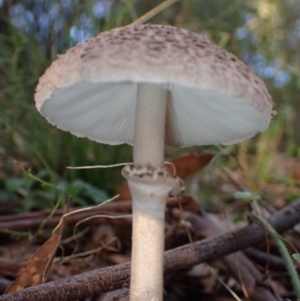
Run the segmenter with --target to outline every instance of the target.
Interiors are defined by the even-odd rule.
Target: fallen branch
[[[34,212],[16,215],[2,216],[0,218],[0,229],[19,230],[35,229],[39,228],[41,224],[47,217],[50,213],[50,211],[37,211],[39,212]],[[73,225],[77,223],[81,220],[94,215],[99,214],[113,215],[130,212],[132,205],[131,201],[123,201],[103,205],[103,207],[96,208],[91,212],[78,212],[78,213],[68,217],[67,220],[69,225]],[[63,213],[63,210],[57,210],[53,217],[50,218],[45,225],[47,227],[55,227],[59,222]],[[69,210],[70,212],[77,209],[75,208]]]
[[[85,225],[90,224],[102,224],[107,221],[108,217],[98,217],[92,218],[94,216],[98,214],[99,215],[112,216],[112,217],[117,216],[128,215],[120,212],[114,212],[106,211],[102,211],[86,212],[76,214],[67,217],[67,221],[68,225],[72,226],[76,224],[80,221],[86,219]],[[37,229],[46,218],[36,218],[32,220],[24,220],[9,222],[0,222],[0,229],[4,229],[19,231],[24,231],[30,229]],[[45,224],[45,227],[54,227],[60,222],[61,215],[51,217]],[[131,218],[127,218],[117,219],[109,219],[111,224],[115,224],[117,225],[127,223],[131,224]],[[90,218],[92,219],[89,220],[86,218]]]
[[[243,252],[234,252],[236,253],[224,256],[221,260],[226,267],[226,270],[236,279],[241,283],[246,298],[253,301],[282,301],[281,297],[271,285],[268,279],[264,279],[264,276],[249,259],[245,256]],[[183,212],[174,208],[173,213],[176,217],[184,220],[190,223],[197,236],[214,237],[218,235],[224,234],[224,229],[215,222],[202,210],[201,215],[187,212]]]
[[[241,283],[246,298],[253,301],[282,301],[282,299],[278,293],[274,289],[269,282],[268,279],[264,279],[264,276],[246,256],[243,252],[234,252],[236,253],[223,256],[221,260],[225,266],[227,271],[237,280]],[[190,223],[197,236],[199,232],[200,236],[213,237],[224,234],[223,228],[216,223],[203,211],[199,214],[197,214],[186,212],[182,212],[178,209],[174,209],[174,215]]]
[[[268,253],[257,249],[251,248],[247,248],[244,252],[248,258],[249,258],[253,261],[254,261],[263,267],[267,264],[268,268],[269,269],[273,271],[282,272],[286,272],[286,268],[284,260],[280,256]]]
[[[24,231],[30,229],[35,229],[39,228],[41,224],[49,215],[51,211],[49,210],[45,210],[43,211],[39,211],[20,214],[0,216],[0,229],[6,229],[18,231]],[[102,207],[95,208],[92,212],[79,212],[75,214],[68,217],[67,218],[68,225],[74,225],[80,221],[89,217],[102,214],[107,215],[119,215],[133,211],[132,210],[132,203],[130,200],[126,201],[123,200],[121,201],[104,204]],[[168,207],[177,206],[179,201],[182,207],[183,207],[191,202],[191,198],[186,196],[175,198],[169,198],[167,204]],[[50,219],[46,222],[45,227],[55,227],[59,222],[63,213],[63,209],[58,209]],[[123,220],[113,219],[115,220],[110,220],[110,223],[120,224]],[[95,218],[91,220],[94,225],[97,221]],[[71,208],[70,211],[71,212],[79,208]],[[99,222],[103,222],[103,219],[98,219],[98,223]]]
[[[68,278],[46,283],[17,292],[1,296],[0,301],[56,301],[54,300],[68,301],[75,300],[89,296],[124,287],[128,283],[130,268],[130,263],[127,263],[106,268],[98,269]],[[196,264],[207,261],[214,261],[219,258],[261,242],[266,239],[266,232],[259,225],[251,224],[240,230],[222,235],[214,238],[206,239],[196,242],[165,252],[165,273],[169,273],[189,268]],[[300,222],[300,199],[298,201],[275,213],[267,221],[280,233],[290,229]]]

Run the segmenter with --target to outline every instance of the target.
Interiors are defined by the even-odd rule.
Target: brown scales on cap
[[[141,25],[127,26],[102,33],[71,49],[64,55],[59,56],[40,80],[36,95],[36,101],[38,109],[42,105],[43,101],[49,97],[54,89],[67,86],[81,80],[89,80],[93,82],[110,81],[117,81],[164,82],[195,86],[200,86],[207,89],[212,88],[217,84],[219,90],[224,91],[233,95],[242,96],[252,103],[267,116],[271,115],[272,102],[264,83],[254,73],[249,67],[235,57],[198,34],[170,26],[145,24]]]
[[[127,26],[102,33],[71,49],[54,61],[40,80],[36,92],[35,99],[38,110],[53,124],[76,135],[86,137],[99,142],[112,144],[127,143],[132,144],[133,138],[134,121],[121,120],[126,114],[134,119],[130,112],[135,106],[136,88],[139,83],[164,85],[169,92],[166,131],[166,144],[180,146],[216,144],[218,143],[229,144],[251,137],[258,132],[266,129],[274,114],[271,99],[263,82],[250,68],[231,54],[199,35],[186,30],[169,26],[147,24]],[[69,107],[81,102],[90,100],[91,112],[95,105],[100,111],[115,112],[103,116],[99,112],[99,121],[88,116],[87,107],[73,114]],[[109,138],[106,133],[101,133],[104,124],[110,126],[111,132]],[[244,116],[252,115],[256,108],[256,115],[246,124]],[[69,115],[78,120],[83,128],[68,120]],[[234,128],[238,128],[243,125],[239,133],[230,131]],[[92,98],[97,94],[98,100],[92,104]],[[117,110],[120,103],[123,107],[123,112]],[[87,116],[86,120],[81,120],[83,112]],[[187,133],[187,129],[193,129],[194,134]],[[210,120],[205,120],[205,116],[211,116]],[[242,109],[243,103],[249,107]],[[217,106],[220,113],[214,111]],[[98,123],[98,129],[92,127]],[[231,124],[226,123],[229,117]],[[225,112],[220,110],[223,105]],[[224,132],[219,131],[224,127]],[[74,91],[79,92],[75,96]],[[207,131],[203,135],[203,129]]]

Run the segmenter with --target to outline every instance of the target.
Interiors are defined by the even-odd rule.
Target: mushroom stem
[[[163,85],[153,84],[138,84],[137,91],[136,117],[135,124],[134,144],[133,153],[133,162],[136,167],[140,166],[163,167],[164,158],[165,126],[167,102],[167,90]]]
[[[163,297],[163,263],[164,241],[164,230],[165,210],[166,200],[172,187],[158,173],[163,174],[165,122],[166,118],[167,94],[167,90],[162,85],[138,84],[136,116],[133,157],[134,166],[137,170],[141,170],[140,180],[128,180],[133,202],[133,236],[131,278],[130,295],[130,301],[161,301]],[[145,171],[152,176],[143,175]]]
[[[165,208],[168,191],[163,186],[157,187],[153,185],[145,185],[142,183],[135,183],[129,185],[133,199],[133,235],[131,276],[130,293],[130,301],[162,301],[163,293],[163,265],[164,243],[164,232]]]

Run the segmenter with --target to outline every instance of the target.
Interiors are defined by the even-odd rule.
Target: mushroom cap
[[[186,30],[169,26],[145,24],[146,25],[132,25],[107,31],[72,48],[55,60],[40,79],[36,90],[35,99],[37,109],[52,124],[75,135],[108,144],[133,143],[135,120],[135,111],[138,83],[146,83],[155,85],[168,91],[165,143],[169,145],[183,146],[218,144],[231,144],[250,137],[267,128],[274,113],[272,109],[273,104],[263,81],[255,75],[251,69],[231,54],[199,35]]]

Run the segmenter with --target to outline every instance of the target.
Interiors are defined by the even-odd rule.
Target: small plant
[[[22,208],[22,212],[27,212],[36,209],[46,209],[52,206],[52,205],[60,196],[62,200],[68,199],[69,194],[73,196],[72,206],[87,206],[93,204],[99,204],[108,198],[107,193],[100,189],[84,181],[85,180],[76,179],[72,181],[66,181],[58,176],[52,185],[49,180],[51,178],[47,170],[41,170],[34,174],[30,171],[22,169],[23,173],[22,176],[9,177],[5,181],[5,190],[0,190],[0,197],[2,193],[2,198],[8,198],[19,201]]]

